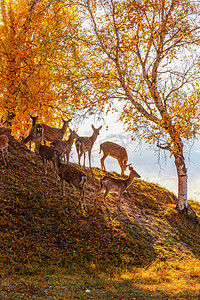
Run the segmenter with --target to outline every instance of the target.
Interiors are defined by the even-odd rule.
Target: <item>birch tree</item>
[[[200,6],[199,1],[161,0],[84,0],[77,3],[85,18],[84,40],[88,48],[85,54],[88,58],[88,65],[84,70],[90,80],[90,100],[84,102],[85,107],[92,110],[91,101],[94,107],[112,107],[113,99],[123,100],[125,104],[121,116],[127,130],[131,132],[134,138],[143,138],[147,143],[155,144],[162,149],[168,150],[170,155],[174,157],[178,180],[178,196],[177,209],[181,211],[187,208],[187,168],[184,156],[184,144],[192,139],[197,138],[200,124],[199,73],[200,60],[199,56],[200,28]]]

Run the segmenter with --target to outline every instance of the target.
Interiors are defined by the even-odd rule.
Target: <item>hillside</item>
[[[43,270],[53,272],[58,268],[63,268],[71,273],[80,270],[89,274],[95,272],[106,272],[110,274],[118,269],[128,269],[134,266],[147,266],[153,261],[158,260],[165,261],[169,258],[200,258],[200,225],[192,223],[187,217],[185,213],[177,213],[176,208],[176,198],[174,194],[155,184],[146,182],[141,179],[135,180],[123,197],[123,211],[119,212],[115,195],[109,195],[108,203],[111,214],[110,219],[102,201],[102,197],[95,192],[99,186],[99,179],[106,173],[96,168],[86,171],[88,179],[85,193],[87,206],[86,211],[80,210],[78,203],[78,193],[73,186],[67,186],[67,196],[63,198],[53,171],[48,171],[48,176],[44,176],[41,159],[29,151],[27,147],[10,136],[9,155],[9,165],[7,169],[0,162],[0,205],[1,209],[0,222],[1,226],[0,237],[1,252],[3,257],[1,268],[2,273],[36,274]],[[195,210],[200,218],[200,203],[190,201],[190,204]],[[116,174],[112,173],[113,176],[119,176]]]

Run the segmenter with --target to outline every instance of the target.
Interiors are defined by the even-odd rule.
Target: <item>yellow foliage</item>
[[[75,7],[64,5],[60,2],[34,1],[31,6],[30,1],[24,1],[20,0],[13,2],[7,1],[1,2],[1,13],[0,36],[1,40],[0,49],[1,60],[0,69],[0,73],[1,77],[0,86],[2,92],[0,96],[0,114],[4,115],[12,113],[16,115],[13,125],[13,133],[16,137],[22,134],[30,118],[29,114],[38,115],[49,124],[54,123],[57,118],[62,115],[68,116],[72,113],[74,108],[70,103],[77,95],[77,91],[72,89],[67,97],[63,97],[63,86],[61,89],[60,84],[65,84],[65,91],[74,83],[74,71],[77,75],[79,68],[75,58],[78,54],[78,50],[74,42],[69,37],[77,32],[78,17],[78,13]],[[66,74],[72,74],[73,76],[69,76]]]

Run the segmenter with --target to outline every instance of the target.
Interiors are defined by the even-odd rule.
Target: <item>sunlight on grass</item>
[[[150,267],[146,268],[139,268],[141,269],[134,268],[132,272],[125,272],[119,277],[123,280],[131,280],[135,282],[141,289],[155,293],[158,291],[160,291],[168,297],[179,296],[180,298],[185,295],[188,297],[193,296],[200,296],[200,261],[194,258],[188,259],[189,258],[181,260],[174,260],[163,262],[157,262],[153,263]]]
[[[94,272],[91,276],[81,273],[74,275],[67,275],[64,270],[58,270],[54,275],[20,276],[13,276],[2,278],[0,296],[3,299],[72,299],[167,299],[199,299],[200,293],[200,261],[192,257],[190,260],[171,260],[164,262],[157,261],[153,263],[147,268],[141,268],[133,267],[131,271],[117,273],[113,276],[109,276],[105,273],[95,273],[94,265],[90,265]]]

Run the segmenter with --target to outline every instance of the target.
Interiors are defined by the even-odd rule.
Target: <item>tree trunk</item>
[[[187,169],[185,165],[185,161],[183,155],[184,154],[175,154],[175,163],[177,171],[178,179],[178,199],[177,208],[180,212],[181,211],[187,208]]]
[[[199,224],[199,220],[195,212],[190,205],[187,205],[187,169],[185,165],[185,161],[183,155],[183,151],[181,155],[179,150],[179,154],[174,155],[175,157],[175,162],[177,170],[178,180],[178,198],[177,207],[176,205],[177,210],[183,213],[186,213],[187,217],[196,225],[197,224]]]

